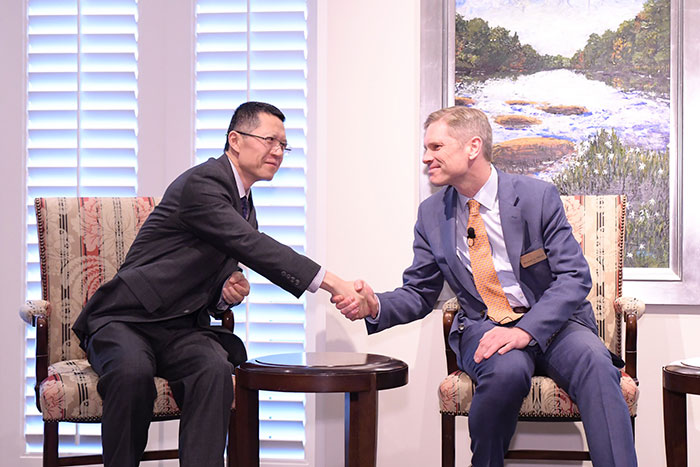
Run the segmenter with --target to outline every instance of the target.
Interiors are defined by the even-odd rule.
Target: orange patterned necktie
[[[524,314],[513,312],[497,276],[493,262],[491,249],[483,220],[479,212],[480,204],[477,200],[472,199],[468,201],[469,213],[468,226],[474,229],[475,237],[468,238],[469,253],[474,282],[477,289],[487,307],[487,314],[490,319],[499,324],[506,324],[518,319]]]

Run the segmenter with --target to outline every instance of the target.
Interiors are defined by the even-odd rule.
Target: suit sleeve
[[[368,333],[375,333],[398,324],[404,324],[424,317],[432,311],[442,289],[444,282],[443,276],[439,269],[424,231],[420,209],[414,232],[414,242],[413,246],[414,256],[411,266],[403,272],[403,286],[392,291],[376,294],[381,304],[381,311],[378,322],[374,323],[365,320]]]
[[[591,288],[591,279],[589,267],[579,245],[572,234],[572,229],[566,217],[561,199],[555,187],[550,185],[545,191],[542,201],[542,221],[543,243],[552,277],[551,282],[537,302],[531,305],[531,310],[516,325],[532,335],[544,352],[556,334],[585,300]]]
[[[236,210],[227,184],[230,183],[216,166],[204,164],[201,170],[194,171],[185,183],[180,204],[179,220],[196,236],[219,249],[228,256],[238,260],[285,290],[298,297],[304,292],[315,276],[320,268],[318,264],[252,227]]]

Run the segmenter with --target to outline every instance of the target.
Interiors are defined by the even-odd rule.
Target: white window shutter
[[[27,5],[27,251],[27,299],[41,299],[39,264],[33,199],[37,197],[60,196],[134,196],[136,191],[137,149],[137,5],[136,0],[28,0]],[[35,406],[34,387],[34,329],[27,328],[27,351],[25,421],[26,452],[41,452],[43,427],[41,417]],[[101,452],[99,424],[75,424],[61,423],[60,428],[60,451],[67,453]]]
[[[261,0],[198,0],[196,14],[196,163],[221,155],[226,141],[226,133],[233,111],[241,103],[252,100],[270,103],[280,108],[287,118],[285,124],[288,142],[293,149],[284,159],[282,166],[272,181],[256,183],[252,189],[260,230],[303,253],[306,247],[306,142],[307,10],[306,1],[292,0],[279,1]],[[250,358],[273,354],[305,351],[305,298],[297,299],[252,271],[247,271],[252,290],[247,301],[234,309],[237,334],[245,340]],[[260,427],[261,457],[275,459],[303,459],[305,438],[304,394],[260,392]]]

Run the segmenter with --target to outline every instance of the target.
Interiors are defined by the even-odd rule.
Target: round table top
[[[672,373],[686,376],[691,377],[696,377],[700,378],[700,368],[693,367],[681,364],[680,362],[675,362],[670,364],[663,367],[664,372],[668,373]]]
[[[251,359],[236,368],[236,385],[252,389],[306,392],[351,392],[375,389],[387,389],[405,385],[408,380],[408,365],[403,361],[382,355],[346,352],[308,352],[271,355]]]
[[[663,367],[663,389],[675,392],[693,394],[700,394],[700,368],[685,365],[679,362],[674,362]]]

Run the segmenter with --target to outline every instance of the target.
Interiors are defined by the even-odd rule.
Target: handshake
[[[331,301],[344,316],[352,321],[370,316],[376,319],[379,309],[378,300],[371,287],[364,280],[346,281],[341,279],[330,271],[326,271],[321,287],[331,294]],[[250,285],[241,271],[235,271],[224,284],[222,291],[221,298],[228,306],[242,302],[250,292]]]
[[[376,318],[378,313],[379,305],[377,298],[369,284],[362,280],[357,280],[353,282],[342,280],[328,271],[321,286],[331,294],[331,302],[335,304],[336,308],[347,318],[352,321],[370,316]]]

